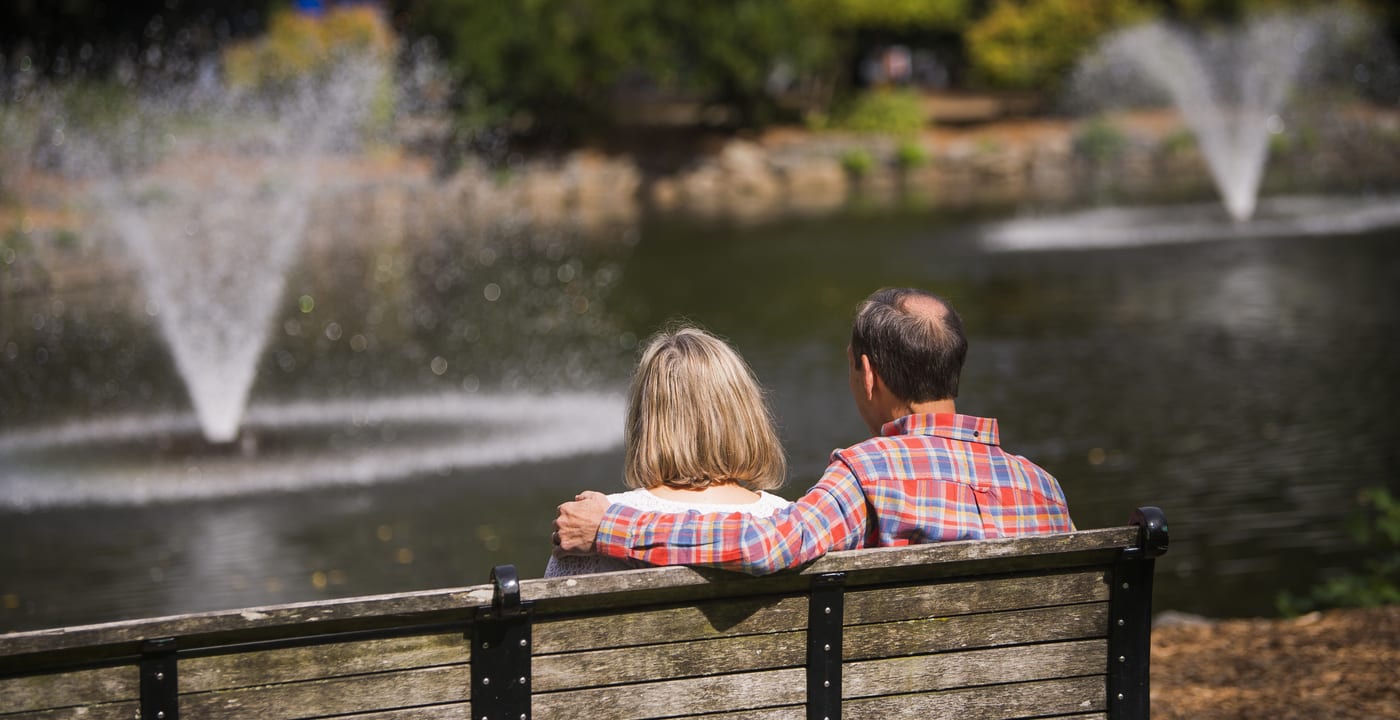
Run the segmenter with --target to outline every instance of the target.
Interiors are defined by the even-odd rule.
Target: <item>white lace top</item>
[[[726,504],[685,502],[660,497],[644,489],[636,489],[625,492],[611,494],[606,497],[613,503],[620,504],[640,510],[667,513],[684,513],[694,509],[703,513],[723,513],[742,512],[762,517],[766,517],[789,505],[790,501],[767,492],[761,492],[758,500],[745,504]],[[595,555],[558,558],[551,557],[544,573],[545,577],[598,573],[642,567],[647,565],[638,561],[626,560]]]

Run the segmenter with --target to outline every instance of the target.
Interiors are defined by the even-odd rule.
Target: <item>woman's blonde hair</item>
[[[626,424],[625,484],[633,488],[666,486],[697,489],[732,482],[752,490],[776,489],[783,483],[786,471],[785,455],[775,433],[773,418],[751,369],[727,343],[701,329],[685,326],[659,332],[649,340],[642,353],[631,385]]]

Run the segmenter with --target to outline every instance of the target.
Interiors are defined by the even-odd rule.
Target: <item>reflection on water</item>
[[[354,405],[375,397],[539,397],[553,393],[609,398],[625,382],[636,342],[670,317],[687,316],[732,340],[769,388],[791,461],[790,497],[815,481],[831,449],[861,440],[863,430],[847,396],[843,354],[854,304],[880,285],[915,285],[946,295],[960,308],[972,337],[959,409],[1001,419],[1005,446],[1046,466],[1061,479],[1080,527],[1121,524],[1135,505],[1159,504],[1172,520],[1173,550],[1159,562],[1158,606],[1214,614],[1270,613],[1277,590],[1306,588],[1327,568],[1356,565],[1344,527],[1359,487],[1400,483],[1400,422],[1389,406],[1400,393],[1400,231],[1383,229],[1342,236],[1245,236],[1165,244],[1100,243],[1098,248],[1007,252],[985,246],[986,225],[918,215],[857,215],[758,228],[654,223],[626,243],[480,247],[430,241],[412,257],[381,251],[328,257],[295,271],[253,394],[254,413],[290,407],[343,408],[350,428]],[[401,466],[393,484],[321,484],[312,489],[111,505],[60,501],[0,512],[0,630],[483,582],[491,565],[513,561],[528,575],[543,571],[554,505],[582,488],[613,490],[620,486],[619,410],[604,403],[570,416],[523,400],[505,428],[480,418],[462,424],[475,437],[506,437],[536,460],[484,468],[467,463],[414,467],[417,433],[450,447],[458,424],[394,420],[398,435],[340,433],[323,425],[253,429],[259,459],[316,446],[345,464],[322,478],[350,473],[363,442]],[[38,451],[16,449],[36,428],[131,415],[187,412],[148,327],[99,293],[6,297],[0,307],[1,444],[0,495],[18,493],[14,462]],[[114,443],[121,463],[243,467],[239,449],[214,459],[181,443],[174,427],[154,439]],[[575,431],[614,439],[552,456]],[[72,462],[92,464],[86,444],[74,447]],[[61,331],[54,331],[54,300],[63,302]]]

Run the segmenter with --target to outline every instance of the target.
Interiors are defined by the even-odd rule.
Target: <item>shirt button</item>
[[[979,431],[973,431],[972,435],[976,438],[979,437],[980,437],[980,435]]]

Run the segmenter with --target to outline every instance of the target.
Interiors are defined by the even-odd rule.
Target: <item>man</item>
[[[589,491],[560,506],[553,537],[559,554],[591,552],[655,564],[709,565],[761,575],[803,564],[831,550],[1072,531],[1073,527],[1059,483],[1048,473],[1024,458],[1000,449],[997,420],[956,414],[954,402],[967,345],[960,318],[949,304],[933,294],[911,289],[883,289],[870,296],[858,309],[848,350],[850,386],[858,411],[876,437],[834,453],[821,480],[794,504],[763,519],[738,513],[665,515],[608,504],[604,495]]]

